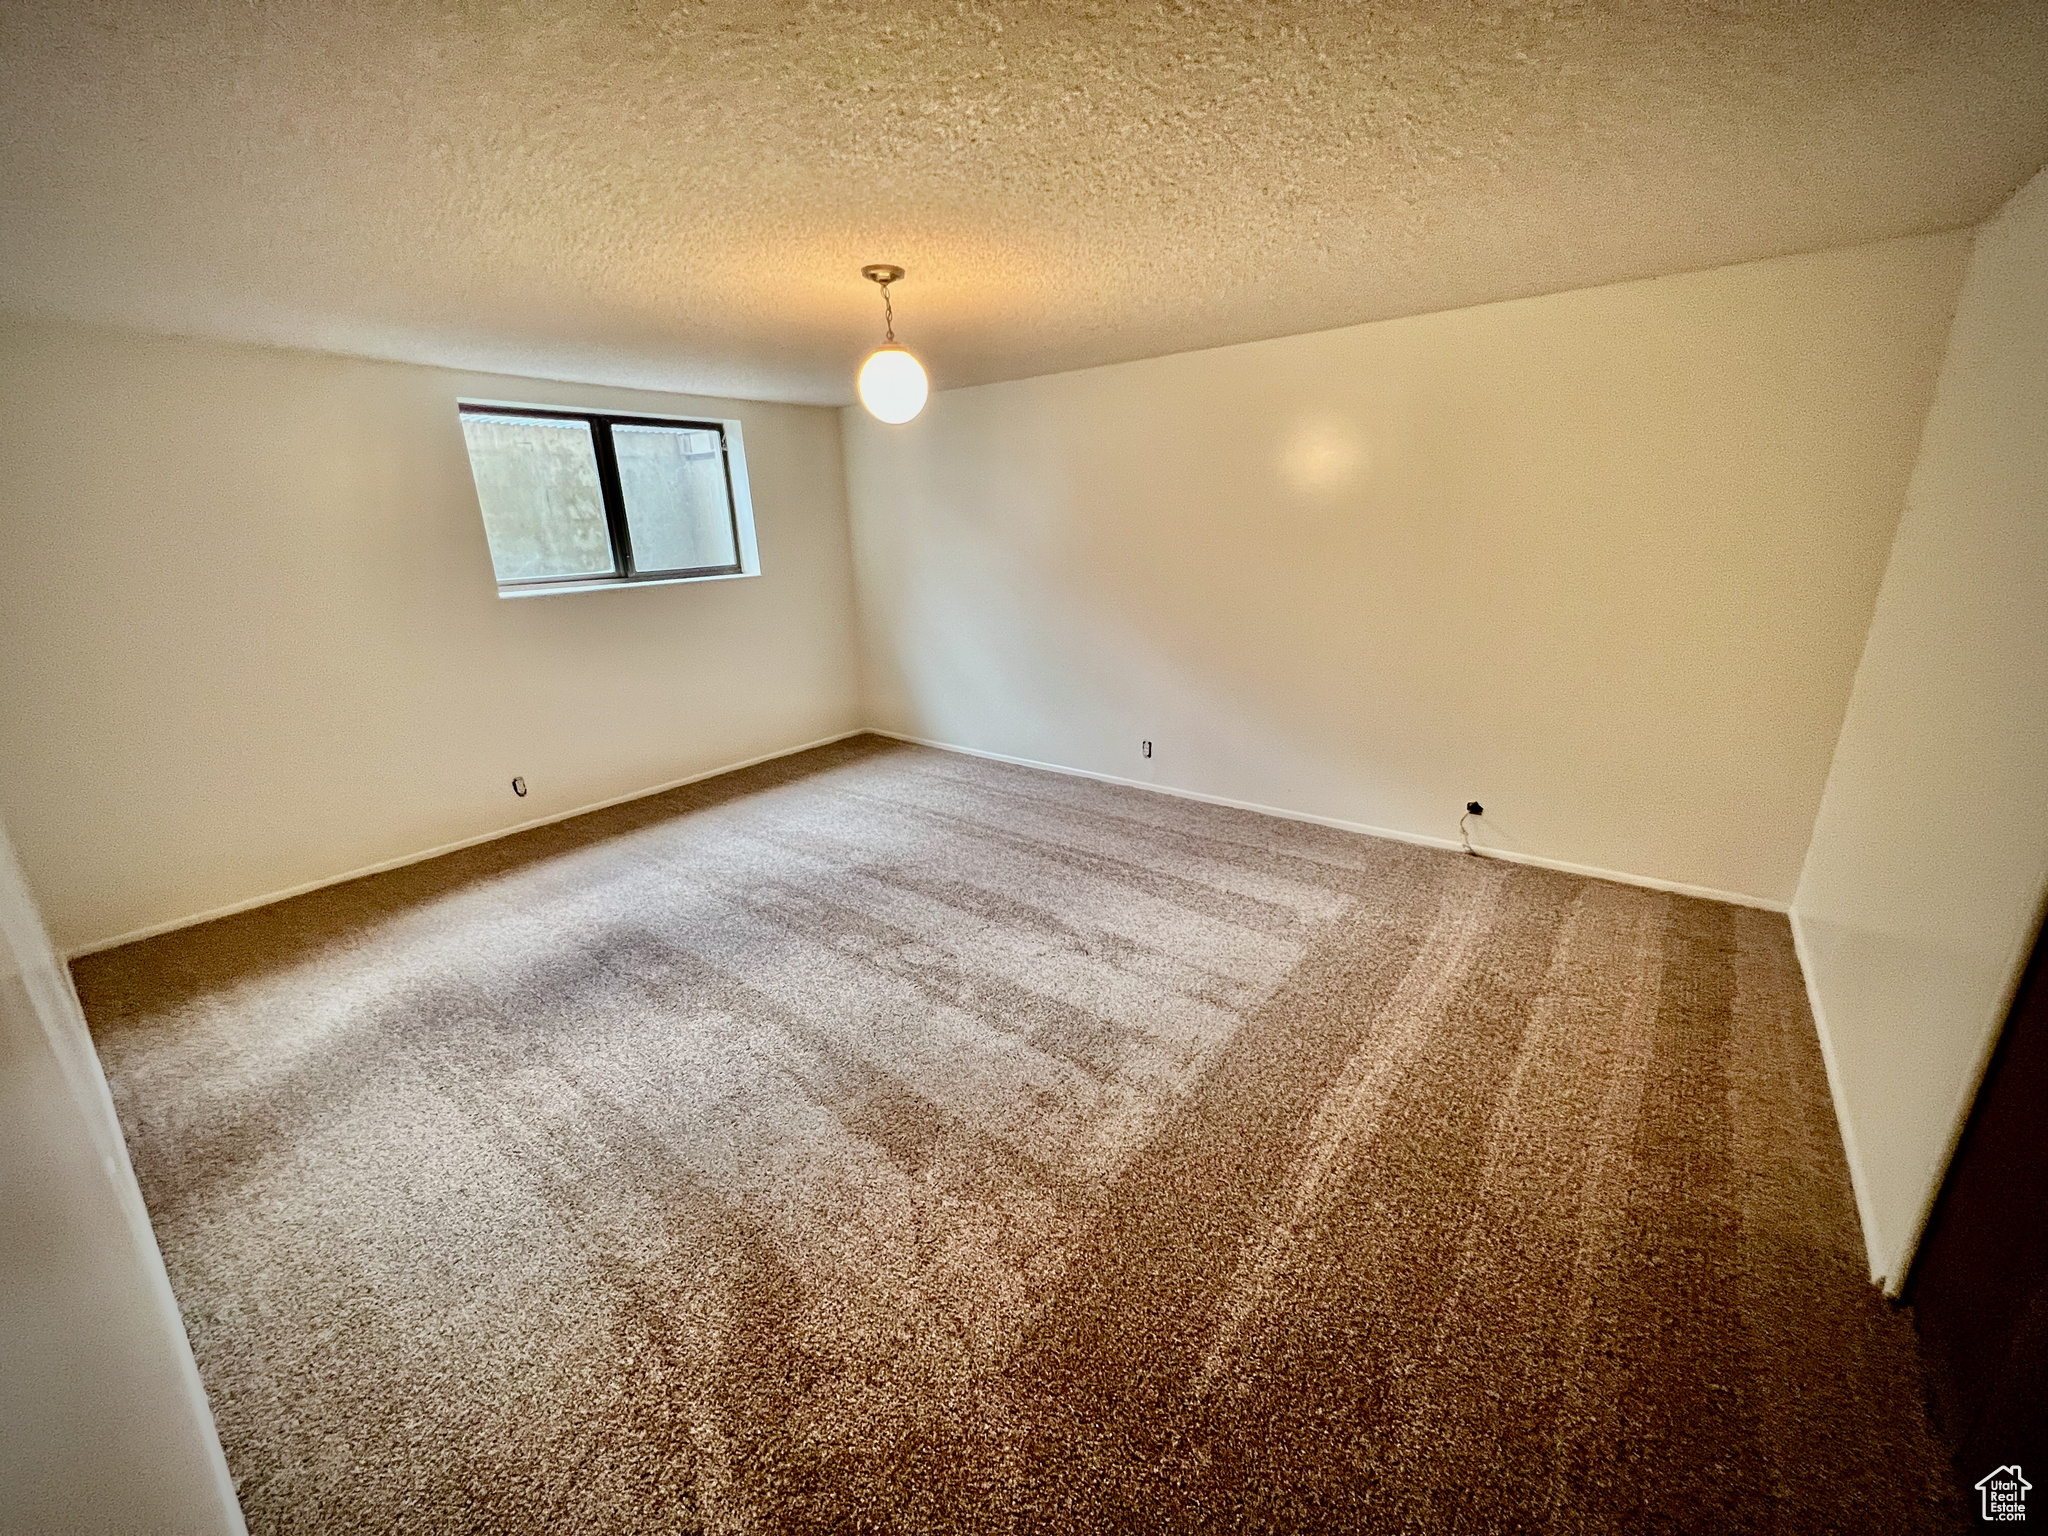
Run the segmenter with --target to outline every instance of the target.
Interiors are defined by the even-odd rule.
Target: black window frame
[[[605,572],[497,580],[501,590],[552,589],[579,586],[603,586],[637,582],[669,582],[744,575],[745,547],[741,532],[739,502],[733,479],[730,440],[722,420],[647,416],[627,413],[489,404],[481,401],[458,401],[459,416],[483,416],[583,422],[590,430],[614,568]],[[731,564],[704,567],[640,570],[634,562],[630,532],[612,436],[613,425],[640,426],[674,430],[707,430],[717,433],[734,555]]]

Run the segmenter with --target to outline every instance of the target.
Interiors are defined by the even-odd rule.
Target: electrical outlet
[[[1141,754],[1143,758],[1150,759],[1153,755],[1153,743],[1149,740],[1141,741]]]
[[[1483,806],[1475,800],[1466,802],[1465,812],[1472,815],[1483,815],[1484,811]]]

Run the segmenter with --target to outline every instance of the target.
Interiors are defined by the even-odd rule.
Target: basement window
[[[463,401],[458,408],[500,595],[524,596],[646,583],[706,580],[757,574],[750,500],[738,422],[638,416]]]

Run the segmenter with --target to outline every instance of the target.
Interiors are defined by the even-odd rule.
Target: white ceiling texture
[[[1983,217],[2048,158],[2048,5],[2039,0],[1529,0],[1525,3],[986,3],[974,0],[776,4],[761,0],[8,0],[0,6],[0,310],[518,373],[775,399],[842,403],[880,317],[862,262],[902,262],[898,334],[925,357],[940,387],[1022,376],[1967,224]]]

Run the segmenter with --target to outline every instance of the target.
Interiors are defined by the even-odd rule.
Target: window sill
[[[673,585],[701,584],[754,578],[759,571],[740,571],[713,575],[630,580],[580,581],[548,585],[540,584],[511,587],[499,586],[498,595],[503,600],[591,592],[649,588]]]

